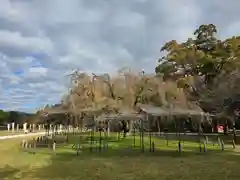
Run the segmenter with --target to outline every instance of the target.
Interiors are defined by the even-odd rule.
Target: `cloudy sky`
[[[82,71],[102,73],[105,72],[113,72],[125,66],[129,66],[137,70],[144,69],[149,72],[154,71],[158,58],[160,55],[159,49],[166,41],[174,39],[181,41],[191,36],[193,31],[201,24],[213,23],[217,25],[220,37],[239,35],[240,31],[240,20],[239,16],[240,0],[232,0],[227,2],[224,0],[193,0],[1,0],[0,7],[0,108],[7,110],[18,110],[31,112],[46,104],[51,104],[59,102],[63,94],[67,92],[67,79],[66,74],[77,68]]]

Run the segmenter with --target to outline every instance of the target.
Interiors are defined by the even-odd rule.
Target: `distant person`
[[[127,126],[127,122],[124,120],[121,121],[122,125],[122,129],[121,129],[123,132],[123,136],[126,137],[126,135],[129,131],[128,127]]]

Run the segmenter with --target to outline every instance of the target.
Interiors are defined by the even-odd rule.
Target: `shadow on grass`
[[[219,134],[218,136],[216,135],[207,135],[209,141],[211,141],[211,142],[216,144],[217,142],[218,144],[218,137],[222,140],[223,140],[225,144],[232,144],[233,137],[230,133],[229,135]],[[199,136],[195,135],[181,135],[180,138],[182,141],[199,142]],[[178,140],[179,138],[179,136],[171,134],[165,134],[161,136],[159,136],[159,138],[166,139],[168,138],[168,140]],[[236,144],[240,144],[240,136],[237,136],[236,143]],[[203,138],[206,136],[202,135],[200,137],[201,139],[205,139]]]
[[[124,153],[128,152],[132,152],[135,154],[139,152],[143,153],[140,147],[140,142],[141,144],[139,137],[136,137],[135,140],[130,135],[130,137],[118,139],[116,136],[111,136],[106,139],[105,137],[99,137],[99,135],[95,135],[94,137],[84,136],[73,135],[69,135],[69,139],[67,144],[65,143],[61,143],[57,144],[57,149],[66,150],[73,150],[70,152],[76,151],[77,145],[80,141],[80,145],[82,146],[81,151],[84,152],[89,152],[89,154],[91,150],[90,146],[92,146],[92,151],[95,153],[101,151],[101,153],[117,154],[123,151]],[[157,151],[156,149],[155,155],[160,149],[161,153],[163,151],[168,151],[178,153],[176,152],[177,148],[177,142],[179,141],[174,138],[170,138],[169,140],[168,147],[166,144],[167,141],[162,137],[152,137],[152,142],[154,141]],[[190,151],[194,151],[199,152],[199,139],[194,141],[189,141],[189,139],[181,139],[183,150],[188,152]],[[215,151],[213,152],[218,152],[220,151],[220,147],[215,143],[214,144],[210,143],[207,146],[208,152]],[[149,152],[150,150],[150,146],[151,142],[150,142],[148,137],[146,137],[144,141],[144,152]],[[109,147],[104,149],[104,145],[107,141],[108,146]],[[203,152],[203,143],[201,146]],[[111,153],[113,152],[118,152],[116,153]]]
[[[199,167],[204,167],[207,162],[211,163],[216,166],[229,160],[235,162],[240,162],[240,157],[229,153],[231,152],[209,151],[206,153],[199,153],[195,151],[187,152],[182,152],[181,156],[177,151],[161,150],[154,152],[142,152],[138,149],[134,150],[124,149],[118,149],[110,148],[104,152],[90,152],[87,148],[82,150],[81,154],[77,157],[75,152],[60,152],[52,156],[51,163],[47,167],[35,170],[33,176],[44,179],[49,179],[53,178],[58,179],[82,179],[86,180],[95,179],[110,180],[112,177],[117,176],[115,173],[124,173],[128,172],[134,163],[135,161],[135,167],[136,165],[141,172],[148,168],[148,166],[154,166],[150,163],[157,163],[155,169],[160,168],[165,166],[169,167],[174,166],[182,162],[191,163],[199,164]],[[135,177],[135,179],[144,179],[144,177],[139,177]],[[137,175],[137,172],[131,170],[131,174],[132,173]],[[99,170],[101,172],[101,176],[97,175]]]
[[[81,140],[81,146],[80,151],[78,156],[83,159],[87,158],[86,159],[94,157],[108,158],[119,157],[125,157],[134,158],[140,156],[144,156],[149,157],[153,156],[166,157],[184,157],[200,155],[209,155],[222,153],[221,149],[217,146],[207,145],[207,150],[205,153],[202,144],[200,152],[199,144],[195,143],[194,146],[186,141],[182,142],[182,151],[180,154],[177,150],[177,141],[173,142],[173,141],[169,143],[169,146],[166,146],[164,139],[155,138],[157,144],[154,150],[150,149],[150,142],[147,140],[144,141],[144,150],[140,146],[140,140],[135,138],[135,146],[132,138],[125,138],[118,140],[114,137],[109,137],[108,142],[108,146],[104,148],[104,138],[101,144],[99,142],[100,137],[95,136],[90,143],[90,137]],[[77,151],[77,142],[80,137],[74,136],[69,136],[69,144],[58,144],[55,157],[76,157]],[[44,153],[48,154],[52,151],[40,151],[39,153],[45,154]],[[224,152],[228,152],[227,148]]]
[[[10,166],[6,165],[8,166],[6,166],[2,168],[0,168],[0,179],[8,178],[12,178],[13,179],[16,173],[18,173],[22,170],[15,168],[14,168]]]
[[[180,153],[178,151],[174,150],[160,150],[160,149],[153,151],[155,152],[150,152],[148,148],[143,151],[139,148],[140,149],[120,148],[108,148],[107,150],[103,150],[99,151],[98,149],[95,149],[91,152],[89,148],[85,148],[87,149],[82,149],[79,155],[80,159],[90,159],[95,157],[98,158],[123,158],[121,157],[127,158],[131,158],[135,159],[137,157],[157,157],[162,158],[160,157],[179,158],[194,156],[204,155],[206,156],[215,154],[216,155],[223,152],[213,150],[209,150],[209,151],[205,153],[201,152],[203,153],[196,151],[199,149],[195,148],[192,148],[191,151],[184,151]],[[76,156],[76,152],[63,152],[55,156],[57,157],[65,159],[65,157],[67,158],[71,156],[79,158]]]

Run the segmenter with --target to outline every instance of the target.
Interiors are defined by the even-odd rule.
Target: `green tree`
[[[240,36],[235,36],[222,40],[216,38],[217,29],[215,25],[211,24],[206,25],[202,25],[194,32],[195,38],[191,39],[189,38],[186,42],[180,43],[174,40],[166,43],[160,50],[166,52],[166,56],[160,58],[159,63],[155,70],[157,74],[162,74],[165,79],[171,79],[177,82],[180,88],[184,88],[185,92],[190,100],[197,101],[202,108],[209,112],[213,112],[217,114],[224,114],[234,120],[239,114],[238,112],[240,108],[240,89],[238,84],[239,80],[240,44]]]
[[[161,51],[166,51],[167,55],[159,59],[159,65],[155,68],[156,73],[163,73],[165,78],[173,78],[177,79],[188,76],[200,76],[204,78],[204,83],[208,85],[212,82],[214,78],[220,74],[222,70],[230,72],[239,67],[240,51],[239,52],[240,42],[240,37],[234,37],[224,40],[219,40],[214,36],[217,32],[215,25],[211,24],[207,25],[201,25],[193,34],[197,37],[194,39],[189,39],[185,42],[181,43],[178,43],[174,40],[166,43],[161,49]]]
[[[7,122],[9,118],[9,113],[6,112],[0,109],[0,124]]]

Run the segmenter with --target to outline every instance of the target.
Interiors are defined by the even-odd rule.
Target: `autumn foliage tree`
[[[215,114],[219,114],[231,117],[232,119],[236,119],[240,107],[238,104],[240,96],[239,86],[237,82],[239,80],[240,46],[240,36],[235,36],[222,40],[216,37],[217,30],[216,26],[212,24],[202,25],[194,32],[195,38],[193,39],[189,38],[187,41],[179,43],[174,40],[167,42],[161,49],[161,51],[165,51],[166,56],[159,58],[159,64],[155,70],[157,74],[163,74],[165,80],[172,80],[177,82],[178,86],[184,88],[186,94],[189,100],[197,102],[204,110]]]
[[[112,111],[113,109],[117,112],[127,110],[125,109],[135,111],[138,104],[152,104],[156,106],[164,107],[168,108],[171,106],[176,106],[187,109],[191,108],[190,102],[188,101],[182,88],[179,88],[175,82],[167,81],[163,81],[162,77],[160,76],[136,73],[129,71],[122,72],[117,75],[113,76],[107,75],[108,74],[100,75],[92,74],[91,76],[83,73],[76,72],[71,75],[72,83],[73,83],[69,94],[64,101],[64,105],[72,108],[73,106],[76,111],[80,111],[86,108],[95,109],[99,109],[99,111]]]

